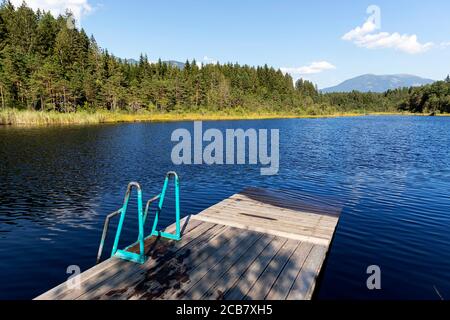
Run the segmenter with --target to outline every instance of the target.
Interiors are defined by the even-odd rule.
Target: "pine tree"
[[[0,7],[0,52],[6,46],[6,42],[8,37],[8,32],[6,23],[3,17],[3,11],[4,11],[3,7],[4,6]]]
[[[43,57],[47,57],[51,55],[54,47],[55,43],[56,36],[58,32],[58,27],[56,23],[56,19],[48,12],[44,13],[39,21],[37,31],[37,46],[36,50],[38,54],[42,55]]]

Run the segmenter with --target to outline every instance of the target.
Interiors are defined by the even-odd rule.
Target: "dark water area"
[[[320,299],[450,299],[450,118],[432,117],[362,117],[354,118],[204,122],[204,128],[231,129],[280,129],[280,170],[277,176],[260,176],[260,165],[209,166],[205,165],[173,166],[171,159],[171,133],[178,128],[193,129],[192,122],[131,124],[38,128],[0,128],[0,299],[31,299],[67,279],[67,266],[78,265],[83,271],[94,265],[105,216],[120,207],[128,181],[138,181],[143,187],[145,200],[161,192],[164,176],[167,171],[176,170],[181,178],[181,206],[183,215],[195,214],[249,186],[289,190],[320,199],[337,199],[342,205],[342,216],[315,296]],[[135,208],[131,207],[125,223],[120,246],[124,247],[135,241],[137,236]],[[381,267],[382,290],[368,291],[366,269],[372,264]],[[173,223],[173,202],[168,194],[167,210],[163,211],[161,226]],[[113,227],[108,239],[105,257],[110,252],[114,233]]]

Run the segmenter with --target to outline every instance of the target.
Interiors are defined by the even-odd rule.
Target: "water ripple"
[[[207,122],[203,127],[280,129],[281,149],[280,175],[271,177],[262,177],[257,166],[191,166],[175,167],[181,177],[181,202],[183,214],[195,214],[249,186],[284,190],[300,200],[342,208],[342,215],[317,297],[324,299],[438,299],[435,286],[444,297],[450,297],[450,283],[446,276],[450,268],[450,193],[450,119],[417,117],[362,117],[358,118]],[[170,136],[173,130],[182,127],[192,130],[192,122],[161,124],[132,124],[30,129],[0,128],[0,255],[0,299],[31,298],[64,280],[67,266],[75,263],[84,269],[93,266],[105,215],[120,208],[128,181],[138,181],[144,186],[144,198],[147,199],[160,192],[165,172],[175,169],[170,160],[171,145]],[[136,240],[136,207],[132,198],[121,246]],[[368,291],[366,268],[373,263],[382,268],[382,290],[377,292]],[[170,193],[160,223],[163,227],[173,222],[174,206]],[[110,236],[106,248],[110,250],[112,240]]]

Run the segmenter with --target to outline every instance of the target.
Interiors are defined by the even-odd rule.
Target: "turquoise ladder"
[[[171,171],[167,173],[161,193],[148,201],[143,211],[142,193],[142,189],[139,183],[135,182],[131,182],[128,186],[122,207],[118,210],[110,214],[106,217],[101,240],[97,257],[97,263],[100,262],[104,245],[109,227],[110,221],[113,217],[120,216],[113,247],[111,257],[117,257],[126,260],[142,264],[147,260],[145,253],[145,240],[155,236],[177,241],[181,239],[180,215],[179,178],[176,172]],[[137,190],[138,214],[138,226],[139,230],[138,239],[135,243],[122,250],[118,249],[119,242],[125,217],[126,216],[129,200],[133,189]],[[169,181],[172,176],[174,178],[175,188],[175,207],[176,229],[175,234],[168,233],[157,230],[158,226],[159,216],[162,210]],[[152,230],[149,236],[145,237],[144,232],[144,226],[146,222],[151,205],[158,201],[155,217]],[[139,244],[139,253],[134,253],[128,250],[136,245]]]

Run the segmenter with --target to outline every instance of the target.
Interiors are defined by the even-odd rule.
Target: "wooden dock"
[[[282,300],[310,300],[316,284],[316,280],[321,270],[339,219],[340,208],[324,205],[314,205],[298,200],[287,192],[271,192],[260,189],[248,189],[219,203],[196,215],[185,217],[181,222],[183,230],[182,240],[178,242],[154,237],[146,240],[145,247],[149,259],[143,266],[115,258],[110,258],[81,274],[79,287],[73,288],[64,283],[36,298],[38,300],[80,299],[84,300],[113,299],[169,299]],[[166,228],[168,232],[174,232],[175,225]],[[130,250],[137,252],[137,247]]]

